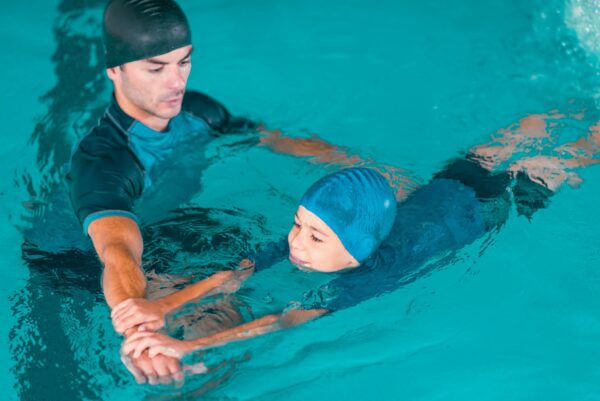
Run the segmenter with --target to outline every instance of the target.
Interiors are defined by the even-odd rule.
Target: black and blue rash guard
[[[358,267],[335,274],[331,281],[317,289],[311,290],[304,294],[302,307],[308,309],[324,309],[334,311],[350,307],[370,298],[389,292],[425,273],[424,266],[437,259],[442,261],[455,252],[502,225],[506,221],[511,205],[522,203],[537,197],[538,208],[543,207],[552,193],[541,187],[528,186],[527,181],[522,175],[512,180],[508,173],[492,174],[468,158],[452,161],[427,184],[418,189],[397,205],[397,215],[391,232],[374,254]],[[266,246],[263,251],[250,256],[255,262],[255,271],[260,272],[285,259],[289,253],[287,239]]]
[[[222,105],[206,95],[196,92],[187,92],[184,98],[181,112],[169,122],[167,129],[163,132],[154,131],[126,114],[114,99],[95,128],[80,141],[72,156],[67,179],[71,202],[76,215],[86,235],[91,222],[105,216],[126,216],[141,224],[151,222],[190,199],[200,188],[199,175],[208,163],[201,148],[216,134],[253,128],[254,124],[245,118],[233,118]]]

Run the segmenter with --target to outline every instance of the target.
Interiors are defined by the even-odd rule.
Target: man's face
[[[146,118],[157,118],[163,120],[168,120],[176,116],[181,110],[182,101],[191,68],[191,58],[192,46],[188,45],[165,54],[147,59],[127,63],[120,67],[116,67],[108,70],[108,74],[115,84],[115,92],[123,109],[137,119],[142,121]]]
[[[301,269],[318,271],[323,272],[334,272],[351,267],[355,267],[359,265],[358,261],[349,253],[333,230],[317,216],[302,206],[300,206],[296,212],[294,224],[288,235],[288,240],[290,251],[289,260]]]

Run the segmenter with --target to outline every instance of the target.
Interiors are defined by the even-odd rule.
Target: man
[[[152,220],[162,210],[174,209],[186,200],[185,196],[198,190],[199,176],[184,176],[187,170],[199,171],[206,162],[199,150],[214,134],[250,128],[254,125],[246,119],[232,117],[223,106],[205,95],[195,92],[185,92],[191,68],[192,41],[189,24],[181,8],[173,0],[113,0],[105,8],[103,28],[107,73],[114,86],[114,98],[96,127],[82,139],[73,154],[67,178],[72,205],[86,235],[90,237],[104,267],[102,284],[107,303],[111,308],[129,298],[145,298],[146,281],[141,266],[143,242],[139,226]],[[160,356],[152,359],[145,355],[126,364],[139,382],[166,383],[182,377],[181,367],[176,359]],[[194,160],[196,164],[181,170],[179,160]],[[170,196],[159,198],[157,187]],[[122,333],[127,337],[138,329]],[[169,185],[178,185],[170,190]]]

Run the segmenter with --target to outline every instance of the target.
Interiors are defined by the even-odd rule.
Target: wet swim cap
[[[302,198],[300,204],[323,220],[338,236],[346,249],[360,264],[373,253],[390,232],[396,213],[396,203],[394,193],[385,178],[375,171],[367,168],[348,168],[324,177],[312,185]]]
[[[103,34],[106,58],[106,68],[112,68],[133,61],[154,57],[191,44],[191,31],[185,15],[180,7],[173,0],[112,0],[106,7],[104,14]]]

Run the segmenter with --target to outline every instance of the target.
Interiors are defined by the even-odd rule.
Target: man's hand
[[[134,327],[139,326],[137,331],[156,331],[165,326],[165,315],[169,312],[169,308],[165,303],[160,300],[151,301],[141,298],[129,298],[115,306],[111,313],[111,317],[115,330],[121,334]]]

